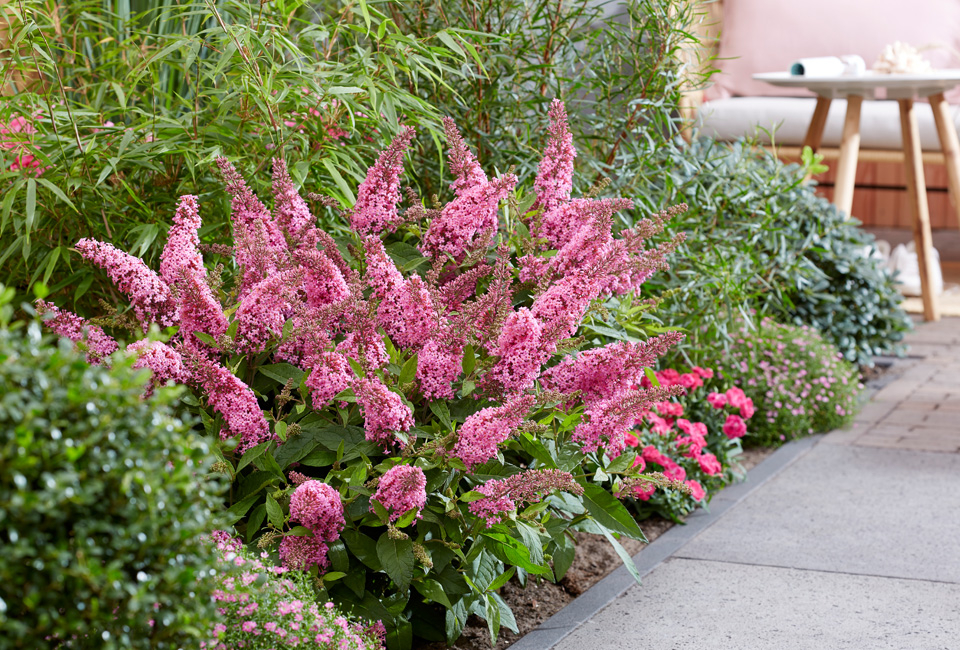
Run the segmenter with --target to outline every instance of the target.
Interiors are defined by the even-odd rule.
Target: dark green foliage
[[[0,560],[0,648],[36,648],[57,646],[49,637],[65,640],[64,647],[109,649],[190,647],[197,630],[212,613],[211,580],[202,579],[215,565],[215,549],[203,540],[214,526],[212,510],[220,504],[218,483],[208,480],[206,463],[212,452],[171,410],[178,391],[161,388],[150,400],[141,400],[147,371],[133,371],[124,360],[113,358],[114,370],[89,365],[68,340],[57,343],[41,336],[39,323],[15,330],[0,328],[0,544],[4,548]]]
[[[730,145],[702,138],[685,149],[665,157],[658,186],[648,191],[666,204],[686,202],[691,210],[674,220],[667,231],[685,231],[688,239],[672,258],[672,271],[654,276],[645,287],[658,294],[669,289],[678,290],[662,303],[658,312],[666,324],[688,328],[687,354],[698,360],[709,345],[720,345],[729,340],[727,331],[735,319],[771,316],[778,320],[814,326],[851,361],[869,365],[874,355],[902,353],[901,339],[911,322],[898,304],[900,299],[892,279],[881,262],[871,256],[873,237],[859,228],[857,220],[844,218],[828,201],[816,195],[814,185],[804,182],[805,167],[784,164],[770,154],[743,141]]]

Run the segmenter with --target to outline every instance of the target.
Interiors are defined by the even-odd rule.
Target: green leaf
[[[449,409],[445,401],[433,401],[428,404],[430,409],[447,429],[452,429],[453,427],[450,416]]]
[[[650,368],[645,368],[644,371],[645,375],[654,387],[660,387],[660,383],[654,371]]]
[[[396,521],[395,527],[399,529],[404,528],[412,524],[418,512],[418,508],[411,508]]]
[[[607,529],[601,528],[604,535],[614,548],[616,552],[623,562],[628,571],[634,578],[638,584],[642,584],[641,576],[632,558],[623,547]]]
[[[410,539],[396,540],[389,537],[388,533],[384,531],[376,545],[376,552],[385,572],[396,584],[398,590],[405,591],[410,585],[413,575],[414,562],[413,543]]]
[[[251,542],[256,534],[261,528],[266,515],[265,504],[259,504],[252,512],[249,517],[247,522],[246,537],[247,543]]]
[[[489,585],[488,591],[496,591],[506,584],[513,576],[517,572],[517,567],[512,566]]]
[[[259,498],[261,496],[259,491],[258,491],[242,499],[227,509],[225,519],[227,524],[232,525],[241,519],[250,509]]]
[[[343,540],[338,539],[328,545],[328,556],[331,562],[331,565],[334,570],[344,572],[348,571],[350,562]]]
[[[487,496],[482,493],[476,490],[472,490],[466,493],[465,493],[457,499],[461,502],[468,503],[476,501],[486,497]]]
[[[441,585],[435,580],[426,578],[413,583],[414,588],[422,595],[430,601],[436,602],[441,604],[448,608],[453,607],[446,593]]]
[[[481,534],[495,543],[488,543],[489,551],[506,564],[520,567],[534,574],[552,576],[552,572],[549,567],[534,564],[530,559],[530,550],[520,542],[507,534],[487,531]]]
[[[285,517],[281,508],[278,503],[269,492],[266,496],[266,509],[268,519],[273,526],[279,530],[282,529]]]
[[[332,582],[338,580],[348,575],[344,572],[331,571],[322,575],[323,583]]]
[[[584,485],[583,503],[592,518],[602,527],[643,542],[647,541],[641,530],[634,519],[621,502],[600,486],[593,484]]]
[[[404,363],[398,379],[398,384],[401,386],[405,385],[415,380],[418,363],[418,358],[416,354]]]
[[[541,538],[538,532],[529,525],[523,522],[517,521],[517,528],[520,533],[523,543],[529,551],[531,562],[538,565],[544,564],[544,558]]]
[[[471,344],[464,347],[464,355],[462,361],[462,368],[464,375],[470,375],[476,367],[476,354]]]
[[[33,178],[28,178],[27,182],[26,199],[25,211],[26,219],[24,228],[24,232],[27,237],[31,233],[35,219],[36,205],[36,180]]]
[[[287,385],[285,384],[292,379],[295,386],[301,382],[306,374],[305,372],[288,363],[281,363],[259,366],[258,372],[282,385]]]
[[[633,462],[636,457],[636,452],[624,452],[610,462],[606,468],[606,473],[613,473],[625,471],[632,466]]]
[[[553,554],[553,566],[555,575],[557,580],[561,580],[565,575],[571,566],[575,556],[576,548],[573,542],[565,535],[561,535],[561,542],[557,544],[557,547]]]
[[[238,472],[251,463],[266,452],[271,445],[271,442],[263,442],[247,450],[242,456],[235,471]]]
[[[487,622],[491,640],[491,646],[496,647],[496,643],[500,628],[500,608],[492,594],[486,594],[485,611],[485,619]]]
[[[368,536],[353,529],[345,528],[341,533],[341,537],[349,550],[364,564],[371,569],[375,571],[379,571],[383,568],[377,552],[377,542]]]
[[[215,349],[219,349],[219,345],[213,337],[206,333],[198,331],[192,332],[193,336],[202,342]]]
[[[262,471],[269,473],[278,478],[283,482],[286,482],[286,477],[283,471],[272,454],[263,454],[254,459],[253,464]]]
[[[304,526],[295,526],[286,533],[286,536],[299,536],[306,537],[313,536],[313,532],[308,528]]]

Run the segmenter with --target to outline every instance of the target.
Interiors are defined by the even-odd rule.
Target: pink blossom
[[[291,535],[284,537],[280,544],[279,555],[281,563],[286,568],[305,571],[314,566],[320,567],[322,573],[330,563],[327,557],[328,547],[318,536],[295,536]]]
[[[18,115],[5,124],[0,121],[0,149],[17,152],[9,168],[9,171],[17,171],[31,169],[35,169],[38,176],[41,172],[41,163],[29,150],[26,145],[31,140],[18,135],[14,136],[11,134],[23,134],[28,136],[37,133],[37,129],[29,119]]]
[[[341,531],[345,525],[344,512],[339,493],[330,485],[316,480],[309,480],[300,484],[292,494],[290,500],[290,515],[291,521],[299,523],[311,530],[316,537],[329,542],[338,539]]]
[[[305,250],[315,250],[317,241],[316,232],[316,219],[312,214],[304,201],[295,188],[284,160],[278,157],[273,159],[272,163],[273,175],[274,216],[278,225],[290,238],[292,242],[296,242],[298,248]]]
[[[745,435],[747,430],[744,420],[739,415],[729,414],[722,428],[723,432],[727,437],[732,439],[741,437]]]
[[[398,520],[403,514],[412,509],[422,510],[425,506],[427,497],[426,490],[426,478],[422,470],[418,467],[410,465],[397,465],[386,471],[380,479],[378,486],[373,498],[388,510],[390,523]],[[418,513],[418,519],[422,516]]]
[[[356,201],[351,218],[351,225],[354,230],[364,235],[377,235],[385,230],[394,231],[399,223],[397,208],[401,198],[400,189],[400,175],[403,169],[403,156],[414,137],[416,131],[411,127],[404,127],[393,140],[388,148],[381,153],[376,163],[369,169],[365,179],[358,188]]]
[[[303,274],[299,269],[291,269],[286,271],[275,273],[253,287],[241,301],[236,313],[237,330],[236,341],[237,348],[242,352],[251,353],[262,352],[271,337],[280,338],[285,321],[291,310],[291,296]]]
[[[703,379],[709,379],[714,377],[714,372],[712,369],[695,366],[690,371],[696,374]]]
[[[504,520],[511,511],[516,510],[520,503],[539,503],[544,496],[556,490],[567,491],[578,495],[583,493],[583,488],[575,481],[570,473],[555,469],[527,470],[503,479],[492,479],[475,489],[485,497],[469,504],[469,509],[472,514],[484,520],[488,528]]]
[[[631,427],[652,402],[669,394],[667,390],[659,388],[625,391],[603,400],[588,404],[584,410],[584,419],[574,430],[572,440],[583,445],[582,450],[586,453],[598,450],[602,445],[609,456],[616,457],[622,452],[626,445],[625,437]]]
[[[369,370],[376,370],[388,364],[389,358],[383,338],[377,330],[375,323],[366,318],[354,318],[350,324],[350,328],[342,342],[337,345],[337,352],[352,359],[359,364]]]
[[[192,378],[203,390],[210,405],[223,416],[227,426],[221,433],[221,437],[240,437],[240,442],[236,450],[241,453],[262,442],[274,439],[255,395],[249,387],[225,367],[199,355],[194,361],[196,368],[191,373]]]
[[[310,248],[305,248],[297,251],[293,256],[304,272],[304,287],[306,294],[308,307],[317,308],[342,301],[349,297],[350,291],[346,281],[341,272],[325,252]]]
[[[313,407],[318,410],[323,408],[338,394],[350,386],[354,376],[353,371],[346,357],[336,352],[321,352],[314,359],[314,366],[304,383],[311,391]]]
[[[559,203],[569,200],[572,188],[574,160],[577,154],[573,146],[573,139],[567,121],[567,116],[564,104],[558,99],[554,99],[551,103],[549,111],[550,125],[548,143],[539,167],[534,185],[537,196],[536,207],[549,210]]]
[[[156,322],[163,326],[174,325],[177,320],[176,308],[168,285],[140,259],[119,250],[109,244],[86,238],[77,242],[76,249],[85,258],[105,270],[119,290],[128,296],[134,308],[137,318],[146,330],[151,322]]]
[[[698,481],[694,480],[687,480],[683,482],[691,489],[692,495],[695,501],[702,501],[706,498],[706,493],[703,487]]]
[[[708,403],[715,409],[722,409],[727,405],[728,401],[726,394],[722,393],[712,392],[708,394],[707,399]]]
[[[172,286],[178,283],[184,273],[206,277],[206,271],[198,248],[200,242],[197,232],[201,225],[197,197],[192,195],[181,196],[173,220],[173,224],[169,230],[167,241],[161,254],[160,277],[168,285]]]
[[[702,454],[697,459],[702,471],[709,475],[715,475],[722,472],[722,465],[714,454]]]
[[[145,394],[150,394],[156,385],[162,385],[171,380],[178,383],[185,383],[188,378],[188,373],[184,365],[182,356],[175,350],[162,342],[143,339],[130,344],[126,348],[127,352],[136,354],[137,358],[133,365],[134,368],[148,368],[154,373]]]
[[[200,332],[210,335],[216,340],[224,334],[229,326],[221,305],[205,280],[205,270],[202,272],[190,267],[182,269],[182,275],[178,284],[179,294],[178,314],[180,321],[180,334],[187,345],[196,349],[203,349],[207,347],[193,333]]]
[[[395,433],[408,431],[414,424],[412,411],[402,400],[399,394],[392,391],[379,380],[362,378],[353,383],[361,413],[365,419],[366,440],[376,442],[386,449],[398,442]]]
[[[456,177],[451,186],[457,196],[461,196],[471,188],[487,183],[487,177],[471,151],[464,141],[454,121],[448,117],[443,118],[444,129],[447,141],[447,157],[451,171]]]
[[[380,303],[377,314],[379,323],[397,346],[401,348],[417,347],[429,339],[437,328],[438,318],[430,293],[420,277],[414,274],[388,295]]]
[[[495,232],[498,226],[498,218],[497,213],[499,201],[505,198],[517,182],[516,176],[508,174],[500,178],[465,189],[458,197],[443,207],[440,214],[432,220],[421,242],[420,249],[426,254],[432,257],[448,254],[456,260],[460,260],[481,241],[478,235]]]
[[[737,387],[731,387],[726,392],[728,403],[735,408],[741,408],[745,400],[747,399],[743,391]]]
[[[439,334],[429,339],[419,352],[416,376],[422,394],[428,399],[452,399],[455,394],[453,383],[461,373],[464,350],[463,344],[455,338],[446,330],[442,330]]]
[[[464,462],[469,471],[477,465],[496,457],[498,446],[509,438],[514,430],[522,421],[536,400],[533,396],[521,395],[498,407],[488,407],[468,417],[458,432],[458,439],[452,454]]]
[[[703,381],[696,373],[685,373],[680,376],[679,384],[690,390],[703,386]]]
[[[93,324],[71,312],[60,309],[54,305],[41,300],[36,300],[36,309],[39,315],[48,317],[44,319],[44,326],[56,334],[72,341],[81,349],[86,352],[86,358],[89,363],[99,363],[118,349],[116,341],[104,332],[102,328]]]
[[[541,367],[548,357],[543,351],[542,332],[541,324],[528,308],[521,308],[508,316],[498,339],[495,354],[500,358],[484,378],[486,384],[494,384],[500,386],[507,393],[522,391],[531,386],[540,373]]]
[[[373,236],[364,237],[364,244],[366,268],[365,279],[366,285],[372,289],[375,296],[382,300],[399,290],[403,285],[404,279],[401,273],[387,253],[382,241],[378,238]]]
[[[754,404],[751,398],[745,398],[742,403],[740,407],[740,414],[744,419],[748,419],[752,418],[755,412]]]

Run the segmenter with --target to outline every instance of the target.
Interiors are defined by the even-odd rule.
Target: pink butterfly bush
[[[107,243],[83,239],[76,246],[83,257],[104,269],[130,303],[140,331],[148,332],[152,325],[180,327],[165,344],[142,338],[126,348],[154,372],[154,383],[176,382],[189,385],[221,424],[221,437],[236,441],[235,456],[264,443],[283,445],[268,399],[248,384],[258,364],[286,363],[302,374],[306,404],[329,420],[349,411],[361,419],[366,438],[391,456],[426,457],[472,471],[495,458],[544,404],[543,391],[551,391],[564,409],[584,408],[571,439],[583,452],[618,457],[630,443],[631,430],[659,404],[687,390],[683,382],[646,386],[644,371],[681,338],[673,332],[640,343],[616,343],[568,356],[563,347],[592,308],[607,299],[636,291],[666,260],[680,238],[652,247],[647,242],[677,210],[668,210],[639,221],[635,228],[615,231],[613,215],[633,205],[626,199],[572,198],[574,150],[563,103],[553,101],[546,150],[535,181],[536,207],[526,218],[533,236],[519,244],[520,233],[504,231],[498,207],[519,181],[510,173],[493,179],[484,172],[451,120],[445,120],[454,199],[438,210],[426,210],[417,200],[401,210],[403,157],[415,134],[405,127],[368,172],[349,217],[352,240],[338,242],[319,227],[281,160],[273,161],[272,210],[258,198],[227,159],[216,161],[231,200],[233,285],[225,291],[205,268],[199,245],[202,208],[196,196],[181,197],[157,271]],[[279,553],[286,566],[327,568],[327,548],[343,526],[343,506],[335,489],[298,473],[289,518],[314,534],[283,536]],[[477,486],[482,496],[469,509],[491,526],[523,503],[535,503],[555,489],[579,494],[581,487],[568,471],[539,468]],[[382,474],[374,498],[389,510],[391,521],[427,502],[421,468],[404,462]],[[45,303],[41,307],[55,315],[48,325],[85,347],[92,362],[101,361],[118,346],[102,328]],[[427,446],[418,430],[443,412],[436,403],[471,396],[478,409]],[[411,272],[397,262],[399,244],[424,256]],[[708,454],[693,429],[684,448]],[[672,465],[651,455],[646,461],[682,478]]]

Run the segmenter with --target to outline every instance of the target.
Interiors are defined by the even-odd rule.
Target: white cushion
[[[753,135],[760,129],[760,140],[766,144],[770,143],[769,131],[778,144],[798,146],[802,144],[816,105],[816,98],[778,97],[733,97],[706,102],[700,107],[699,118],[702,135],[728,140]],[[865,100],[862,105],[860,124],[862,149],[903,149],[898,102]],[[939,151],[940,146],[930,105],[924,102],[916,102],[915,107],[919,129],[922,150]],[[843,100],[832,100],[821,145],[825,147],[836,147],[840,145],[847,101]],[[954,123],[960,127],[960,106],[949,105]]]

